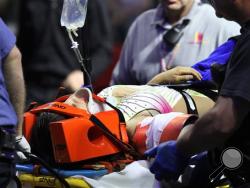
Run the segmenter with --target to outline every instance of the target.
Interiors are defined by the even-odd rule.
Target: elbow
[[[6,59],[6,61],[11,62],[12,61],[16,62],[20,62],[21,63],[22,56],[20,50],[15,46],[14,46],[8,55]]]
[[[20,51],[16,46],[11,50],[11,54],[10,54],[13,59],[16,59],[20,61],[18,62],[21,62],[22,56]]]

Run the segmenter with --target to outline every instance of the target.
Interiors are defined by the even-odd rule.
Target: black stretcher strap
[[[214,102],[216,101],[218,96],[218,92],[214,91],[216,88],[211,82],[207,81],[201,81],[203,82],[193,83],[189,83],[179,84],[165,85],[169,88],[174,89],[180,92],[186,89],[190,89],[198,92],[208,97],[214,101]]]
[[[119,119],[120,122],[125,123],[125,119],[121,111],[116,107],[110,103],[105,100],[105,103],[112,108],[118,113]]]
[[[90,119],[91,123],[92,122],[100,128],[107,137],[113,141],[114,141],[114,142],[121,150],[130,154],[135,157],[140,157],[140,154],[130,145],[123,142],[119,139],[104,125],[95,115],[91,115],[89,119]]]
[[[110,107],[117,112],[119,120],[120,123],[124,123],[126,125],[125,119],[121,111],[116,107],[110,103],[105,100],[104,103],[108,105]],[[120,136],[122,139],[123,140],[122,136],[123,136],[120,131]],[[101,102],[102,102],[104,101],[98,100]]]
[[[193,88],[191,89],[202,94],[206,96],[215,102],[216,102],[216,101],[218,97],[218,93],[217,92],[210,89],[206,89],[205,87],[205,89],[197,88]]]
[[[186,92],[182,90],[180,91],[179,91],[183,98],[186,104],[187,109],[187,113],[190,114],[194,114],[198,115],[197,107],[195,102],[191,96]]]
[[[190,114],[198,114],[197,108],[195,102],[191,96],[186,92],[183,90],[187,89],[191,89],[202,94],[206,96],[215,102],[217,100],[218,94],[217,92],[213,91],[211,86],[210,86],[208,82],[207,85],[200,84],[187,84],[189,83],[185,84],[169,85],[166,86],[179,92],[180,92],[183,97],[187,107],[187,112]],[[206,86],[208,87],[205,87]]]

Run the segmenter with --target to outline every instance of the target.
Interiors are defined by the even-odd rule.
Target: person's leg
[[[15,141],[15,130],[13,126],[3,126],[5,127],[0,127],[0,187],[3,188],[7,187],[7,186],[12,178],[14,177],[15,173],[14,161]]]
[[[12,162],[8,161],[2,161],[0,158],[0,187],[3,188],[7,187],[8,184],[15,174],[14,165]]]

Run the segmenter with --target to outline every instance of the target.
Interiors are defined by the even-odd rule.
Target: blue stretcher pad
[[[105,169],[101,170],[68,170],[54,169],[58,174],[64,177],[68,177],[77,175],[81,175],[89,178],[93,178],[100,177],[106,174],[108,174],[108,170]],[[16,170],[19,171],[26,173],[28,173],[32,174],[34,171],[34,165],[30,164],[16,164]],[[48,170],[42,167],[40,170],[40,174],[43,175],[51,175],[48,171]]]

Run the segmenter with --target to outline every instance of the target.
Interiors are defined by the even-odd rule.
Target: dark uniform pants
[[[0,188],[4,188],[9,184],[10,180],[14,177],[15,173],[14,157],[15,147],[15,131],[13,126],[3,126],[5,127],[0,127]]]
[[[15,173],[15,171],[14,164],[10,162],[4,162],[0,161],[0,186],[1,188],[5,188],[9,183],[12,178],[14,177]]]

